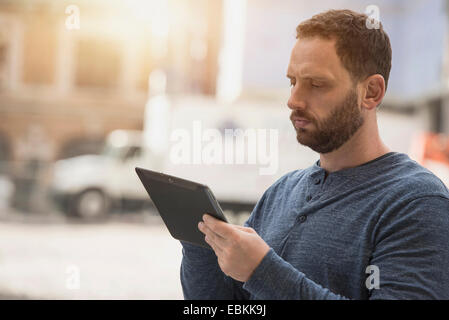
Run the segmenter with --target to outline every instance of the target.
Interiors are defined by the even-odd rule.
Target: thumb
[[[238,226],[240,225],[235,225],[236,228],[242,231],[249,233],[255,233],[254,229],[248,227]]]

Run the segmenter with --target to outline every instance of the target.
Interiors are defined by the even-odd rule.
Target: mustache
[[[295,110],[297,111],[293,111],[290,116],[290,120],[293,121],[293,119],[298,118],[302,118],[307,120],[313,123],[315,123],[315,119],[310,115],[300,111]]]

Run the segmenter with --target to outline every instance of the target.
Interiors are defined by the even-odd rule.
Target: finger
[[[222,254],[222,249],[213,241],[206,235],[205,238],[206,243],[207,243],[211,246],[217,257]]]
[[[199,224],[199,228],[201,232],[207,236],[210,241],[211,241],[219,247],[222,248],[226,245],[226,240],[217,234],[206,225],[205,223],[201,222]]]
[[[206,227],[203,221],[200,221],[198,224],[198,228],[204,235],[206,231]]]
[[[236,228],[242,231],[250,233],[254,233],[254,230],[252,228],[236,225],[235,226]]]
[[[205,223],[207,227],[220,236],[225,239],[226,239],[232,236],[232,235],[235,231],[233,227],[235,226],[219,220],[211,216],[211,215],[206,214],[202,216]]]

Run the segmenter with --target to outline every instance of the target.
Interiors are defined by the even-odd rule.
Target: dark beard
[[[303,113],[297,110],[292,113],[292,117],[302,117],[308,119],[313,123],[315,127],[314,132],[306,128],[295,128],[297,132],[297,141],[301,144],[309,147],[316,152],[323,154],[331,152],[337,149],[350,139],[364,123],[364,119],[358,107],[357,93],[354,87],[347,95],[343,102],[333,108],[329,116],[323,120],[318,121]]]

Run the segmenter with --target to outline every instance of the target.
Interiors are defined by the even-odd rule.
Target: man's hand
[[[238,281],[244,282],[248,281],[253,272],[267,253],[270,248],[262,238],[258,235],[254,229],[226,223],[215,218],[206,214],[202,217],[204,222],[199,222],[198,229],[205,234],[205,240],[213,249],[217,256],[219,265],[222,271],[227,275]]]

